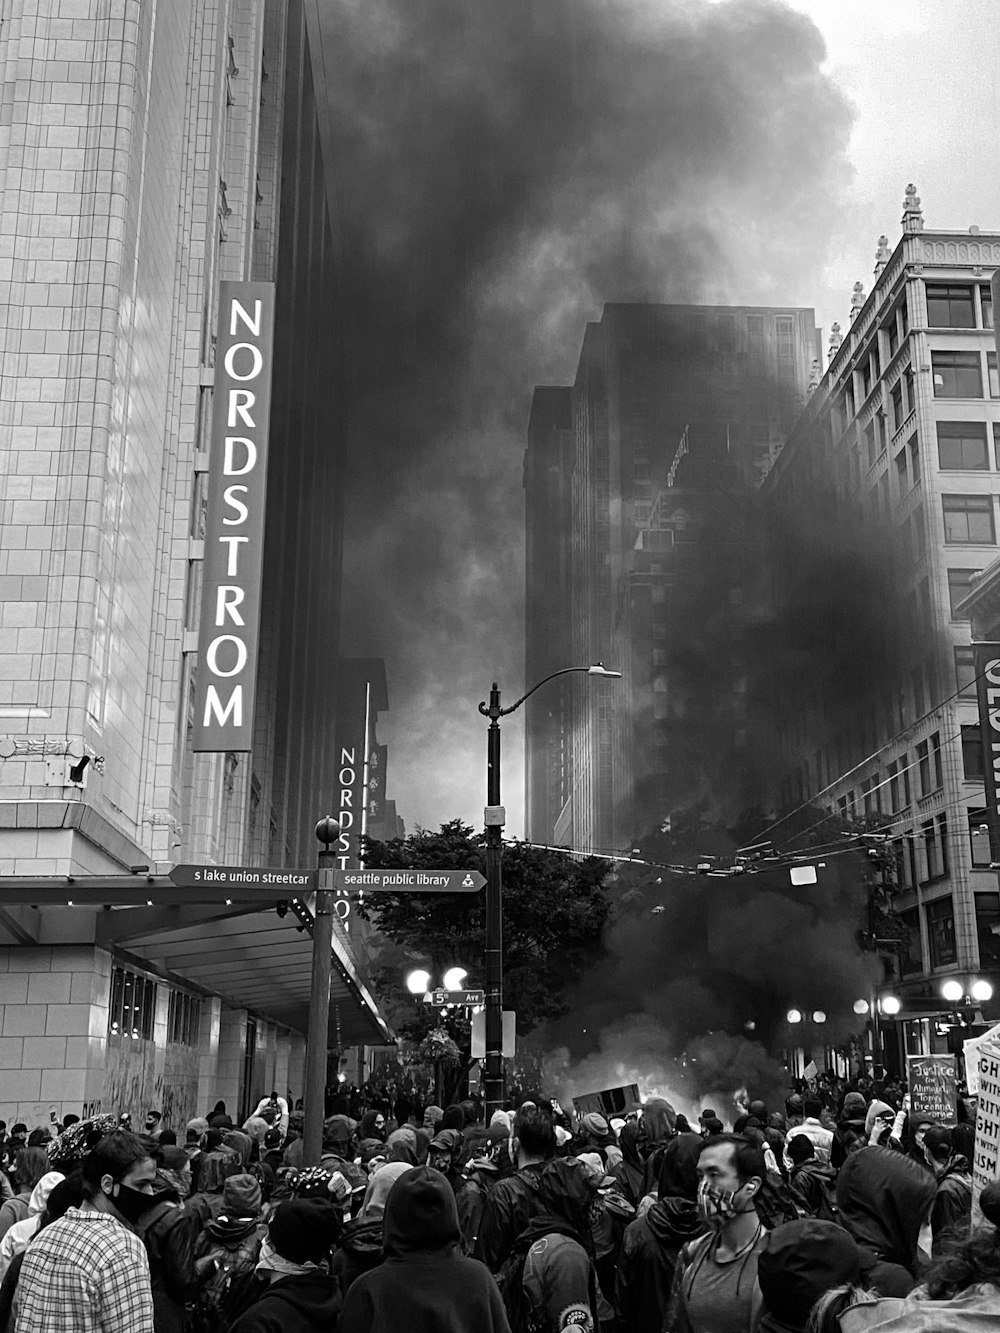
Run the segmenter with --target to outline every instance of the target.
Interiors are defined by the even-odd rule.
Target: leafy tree
[[[609,864],[596,858],[581,859],[516,843],[504,846],[502,891],[503,923],[504,1007],[516,1010],[518,1032],[523,1034],[566,1011],[568,990],[602,954],[601,936],[611,908],[603,887]],[[468,970],[467,986],[485,984],[485,892],[474,894],[371,894],[359,909],[382,936],[374,945],[372,976],[397,1032],[412,1041],[422,1041],[440,1021],[440,1012],[414,999],[405,991],[404,972],[424,964],[437,982],[448,968],[459,964]],[[456,819],[441,826],[438,832],[423,830],[389,842],[367,841],[365,852],[366,869],[470,869],[485,873],[485,838]],[[449,1019],[451,1035],[467,1039],[468,1026]]]

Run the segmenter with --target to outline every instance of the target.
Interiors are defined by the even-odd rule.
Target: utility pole
[[[325,848],[318,855],[317,889],[315,900],[310,1001],[307,1040],[304,1108],[303,1161],[305,1165],[319,1165],[322,1152],[322,1137],[325,1114],[325,1097],[328,1057],[332,943],[333,879],[336,857],[330,849],[340,835],[340,823],[330,815],[317,823],[316,836]]]

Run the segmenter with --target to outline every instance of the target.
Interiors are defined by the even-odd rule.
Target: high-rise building
[[[1000,261],[1000,234],[926,229],[915,189],[906,191],[901,237],[891,253],[885,236],[879,242],[875,284],[867,298],[858,282],[848,329],[832,338],[830,365],[764,488],[778,502],[819,472],[834,481],[839,506],[896,535],[895,550],[901,565],[896,595],[911,624],[909,658],[865,692],[850,726],[831,727],[819,671],[812,706],[787,710],[779,729],[785,777],[774,804],[787,808],[808,800],[853,821],[865,818],[886,833],[896,854],[899,914],[906,929],[903,951],[882,989],[903,1004],[889,1045],[894,1056],[945,1049],[948,1003],[940,991],[945,980],[957,981],[966,996],[978,978],[1000,990],[1000,898],[990,856],[984,807],[983,758],[966,599],[972,578],[996,558],[1000,459],[1000,402],[990,278]]]
[[[572,675],[526,718],[529,837],[585,850],[619,851],[669,819],[705,785],[692,765],[710,739],[681,664],[677,610],[701,585],[702,535],[731,490],[753,490],[766,475],[819,370],[819,347],[811,309],[613,304],[605,307],[601,321],[587,327],[573,389],[538,389],[533,406],[525,468],[528,544],[527,585],[527,678],[530,684],[548,664],[585,665],[598,661],[625,674],[620,684],[597,686]]]
[[[314,867],[318,846],[312,829],[335,796],[341,550],[343,424],[336,394],[344,332],[337,323],[339,257],[322,136],[325,93],[312,5],[303,0],[175,0],[160,6],[132,1],[10,0],[0,30],[0,665],[0,876],[78,883],[71,908],[18,907],[0,914],[6,1037],[18,1038],[0,1100],[0,1115],[26,1118],[37,1101],[81,1113],[81,1103],[141,1111],[171,1095],[174,1122],[217,1095],[240,1107],[261,1089],[301,1087],[302,1034],[308,998],[308,935],[296,934],[296,917],[260,913],[212,927],[141,918],[146,905],[102,918],[79,905],[85,888],[140,872],[159,895],[164,874],[177,863]],[[232,669],[197,636],[208,529],[210,481],[230,444],[213,431],[213,386],[223,374],[239,383],[258,371],[256,357],[269,360],[270,419],[253,422],[250,390],[231,395],[222,430],[270,428],[265,501],[258,487],[263,540],[259,650],[247,666],[255,705],[250,745],[197,749],[199,673]],[[242,360],[217,364],[216,341],[237,333],[221,283],[274,284],[274,344],[240,343]],[[355,973],[347,939],[338,939],[338,1023],[344,1042],[382,1040],[384,1025]],[[259,439],[235,443],[226,502],[237,515]],[[221,621],[242,627],[251,599],[235,586],[218,590]],[[252,300],[243,323],[259,327]]]

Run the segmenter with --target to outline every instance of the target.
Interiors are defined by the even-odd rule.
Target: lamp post
[[[303,1160],[306,1165],[318,1165],[322,1154],[322,1133],[325,1114],[325,1094],[328,1056],[332,942],[333,876],[336,859],[331,847],[340,835],[340,823],[330,815],[316,825],[316,835],[324,849],[318,855],[317,889],[315,899],[310,1000],[307,1036],[303,1139]]]
[[[486,1051],[483,1082],[485,1109],[485,1123],[489,1123],[494,1111],[502,1108],[504,1089],[502,1045],[502,959],[503,937],[502,908],[502,830],[506,819],[501,799],[499,719],[512,713],[541,686],[558,676],[576,672],[604,678],[621,678],[621,672],[606,669],[600,662],[590,666],[568,667],[552,673],[537,683],[508,708],[501,708],[499,686],[493,682],[488,706],[485,701],[479,703],[479,712],[489,719],[487,751],[487,803],[484,815],[486,843],[485,1041]]]

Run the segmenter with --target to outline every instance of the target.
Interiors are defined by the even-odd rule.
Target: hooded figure
[[[14,1257],[25,1250],[29,1241],[38,1228],[42,1214],[53,1187],[65,1178],[61,1172],[51,1171],[42,1176],[32,1191],[28,1204],[28,1215],[22,1220],[13,1224],[0,1241],[0,1282],[3,1278]]]
[[[388,1151],[390,1161],[403,1162],[413,1166],[417,1165],[417,1143],[415,1131],[408,1126],[403,1126],[388,1135],[385,1146]]]
[[[763,1311],[756,1333],[802,1333],[813,1306],[825,1292],[843,1284],[857,1284],[862,1267],[857,1245],[843,1228],[834,1223],[807,1218],[783,1224],[769,1233],[758,1256],[758,1279],[763,1299]]]
[[[862,1284],[876,1290],[883,1296],[906,1296],[916,1284],[918,1235],[936,1194],[936,1183],[930,1172],[890,1149],[869,1146],[849,1156],[841,1169],[836,1188],[836,1200],[840,1224],[852,1235],[861,1253]]]
[[[663,1152],[675,1133],[676,1112],[669,1102],[661,1098],[653,1098],[645,1103],[640,1128],[640,1138],[643,1144],[645,1176],[643,1194],[656,1191],[662,1163]]]
[[[696,1166],[703,1141],[699,1134],[679,1135],[669,1144],[664,1154],[658,1186],[658,1198],[644,1214],[626,1228],[616,1291],[616,1308],[621,1326],[630,1333],[660,1333],[664,1327],[678,1254],[683,1246],[705,1232],[706,1227],[699,1216],[696,1200],[698,1185]]]
[[[326,1333],[340,1326],[337,1319],[341,1301],[336,1279],[325,1266],[340,1229],[340,1215],[332,1204],[322,1198],[288,1199],[278,1207],[271,1219],[255,1270],[258,1283],[257,1298],[233,1324],[230,1333]]]
[[[337,1333],[472,1333],[510,1333],[498,1288],[485,1266],[459,1252],[460,1232],[454,1194],[445,1176],[430,1167],[407,1170],[390,1189],[384,1216],[384,1259],[381,1265],[358,1277],[347,1291]]]
[[[637,1207],[642,1197],[645,1175],[642,1161],[639,1152],[639,1128],[637,1122],[629,1121],[624,1124],[619,1136],[619,1145],[622,1156],[622,1160],[610,1170],[621,1192],[633,1206]]]
[[[402,1162],[386,1163],[375,1171],[370,1178],[360,1215],[363,1218],[382,1217],[389,1192],[399,1177],[408,1171],[414,1169],[410,1164]]]
[[[429,1146],[428,1164],[446,1176],[456,1195],[463,1182],[461,1162],[465,1141],[461,1132],[454,1128],[447,1128],[439,1131]]]

